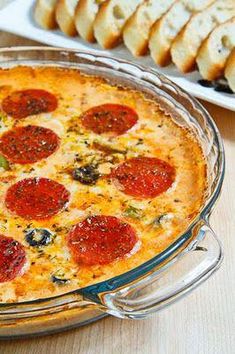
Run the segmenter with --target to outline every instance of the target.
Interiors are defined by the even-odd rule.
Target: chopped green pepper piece
[[[8,170],[9,168],[9,163],[4,156],[0,155],[0,167],[5,168],[3,169]]]
[[[125,210],[124,214],[127,218],[128,217],[136,219],[139,219],[141,216],[140,210],[132,206],[130,206]]]

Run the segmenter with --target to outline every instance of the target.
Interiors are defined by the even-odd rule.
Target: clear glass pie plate
[[[89,74],[93,74],[106,78],[113,83],[134,88],[145,93],[158,102],[165,111],[170,113],[174,120],[180,125],[193,131],[202,147],[206,158],[208,173],[208,185],[206,198],[204,204],[186,232],[179,235],[177,240],[162,252],[140,266],[125,273],[103,282],[52,298],[42,299],[21,303],[0,303],[0,338],[4,338],[46,334],[87,324],[109,314],[121,318],[141,319],[169,305],[188,293],[204,281],[220,266],[223,256],[221,245],[217,237],[209,225],[209,216],[218,197],[223,183],[225,163],[223,144],[219,133],[212,119],[202,106],[193,98],[169,80],[155,71],[129,62],[90,52],[81,52],[57,48],[37,47],[17,47],[0,49],[0,67],[9,67],[17,65],[53,65],[77,68],[81,71]]]

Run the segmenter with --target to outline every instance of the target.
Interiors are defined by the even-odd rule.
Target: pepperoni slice
[[[150,157],[139,157],[135,158],[132,158],[121,164],[111,171],[110,176],[119,188],[126,194],[139,198],[153,198],[166,191],[172,184],[175,178],[175,169],[165,161],[156,158]]]
[[[56,151],[59,145],[60,140],[56,133],[49,129],[43,127],[37,126],[27,125],[29,126],[15,128],[3,134],[0,140],[0,150],[1,154],[5,156],[9,160],[14,163],[24,164],[36,162],[51,155],[52,153]]]
[[[12,280],[20,274],[24,265],[26,262],[26,253],[22,245],[17,241],[12,238],[0,235],[0,283],[5,282]]]
[[[45,178],[38,177],[32,178],[24,179],[11,186],[8,190],[6,194],[5,203],[7,208],[12,212],[25,219],[46,219],[50,217],[55,215],[65,207],[69,200],[70,194],[64,186],[55,181]]]
[[[44,90],[36,89],[28,89],[26,90],[16,91],[12,93],[8,96],[2,101],[2,108],[4,112],[16,119],[21,119],[31,115],[33,115],[45,112],[51,112],[56,109],[58,104],[57,99],[53,94]]]
[[[82,123],[85,128],[94,132],[98,134],[107,133],[112,133],[116,135],[120,135],[123,134],[136,124],[138,117],[137,113],[133,109],[129,107],[124,105],[114,104],[102,104],[104,105],[97,106],[90,109],[82,114],[81,119]]]
[[[121,258],[130,252],[133,248],[137,241],[137,237],[134,229],[130,225],[115,217],[111,216],[92,216],[76,224],[68,236],[68,245],[76,262],[80,264],[87,265],[107,264],[119,258]]]

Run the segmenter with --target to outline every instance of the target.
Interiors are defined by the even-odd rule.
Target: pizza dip
[[[185,231],[202,207],[206,186],[206,165],[202,150],[193,134],[178,125],[170,115],[165,113],[154,100],[135,90],[115,85],[98,77],[85,75],[74,69],[54,67],[28,67],[21,66],[8,69],[0,69],[0,302],[25,301],[54,296],[114,277],[138,266],[155,256],[165,249]]]

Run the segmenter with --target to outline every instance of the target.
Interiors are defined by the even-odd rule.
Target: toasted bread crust
[[[171,51],[170,53],[171,46],[174,40],[188,21],[189,21],[190,17],[198,11],[206,7],[216,0],[202,0],[195,2],[188,0],[177,0],[163,16],[153,25],[149,39],[149,46],[152,57],[156,64],[161,66],[165,66],[169,64],[171,59]]]
[[[35,20],[42,27],[46,29],[52,29],[57,27],[56,20],[60,28],[66,35],[75,36],[78,32],[88,43],[98,41],[101,46],[106,49],[112,48],[119,44],[123,38],[125,44],[135,57],[147,54],[149,48],[152,57],[156,64],[163,66],[169,65],[172,60],[181,72],[186,73],[196,69],[196,63],[203,78],[211,81],[226,75],[234,91],[234,54],[227,60],[235,45],[235,0],[229,0],[118,0],[37,0],[35,7]]]
[[[52,0],[48,1],[44,0],[37,0],[36,5],[35,3],[34,16],[35,20],[39,26],[43,28],[48,30],[56,28],[57,26],[55,15],[55,9],[57,0]]]
[[[171,57],[173,62],[178,68],[181,72],[186,73],[190,72],[190,71],[194,70],[195,66],[195,58],[196,54],[192,48],[192,52],[190,49],[190,43],[185,38],[185,29],[183,29],[176,38],[173,43],[170,51],[171,53]],[[193,20],[194,16],[190,19]]]
[[[168,43],[162,32],[162,19],[158,19],[160,20],[156,21],[152,28],[150,33],[149,46],[151,56],[156,64],[163,67],[169,64],[171,60],[170,52]]]
[[[115,47],[122,39],[123,28],[125,24],[128,19],[133,13],[138,5],[143,0],[106,0],[100,7],[97,15],[94,22],[94,31],[95,37],[98,42],[103,48],[107,49]]]
[[[125,46],[129,49],[134,56],[141,56],[146,54],[148,49],[148,38],[145,37],[144,33],[140,31],[136,28],[137,24],[137,20],[136,18],[137,16],[136,11],[127,21],[127,22],[124,28],[123,34],[123,38]]]
[[[77,32],[74,21],[74,16],[75,8],[77,4],[77,1],[71,0],[59,0],[57,1],[56,10],[56,20],[60,28],[66,35],[71,36],[76,36]]]
[[[225,68],[225,77],[228,81],[228,83],[232,91],[235,93],[235,48],[234,48],[229,57],[226,63]]]
[[[108,49],[116,46],[118,43],[120,39],[119,33],[118,31],[110,33],[107,33],[107,26],[106,22],[107,22],[106,18],[107,14],[106,13],[109,5],[109,1],[105,1],[101,6],[95,19],[94,24],[94,35],[96,39],[103,48]]]
[[[235,16],[235,0],[218,0],[210,6],[205,10],[198,13],[192,16],[190,20],[184,28],[179,34],[174,41],[171,48],[171,52],[172,60],[181,72],[186,73],[190,72],[195,69],[196,62],[196,58],[199,50],[204,40],[206,39],[210,32],[220,24],[226,21]]]
[[[123,39],[126,46],[131,52],[135,56],[139,56],[147,54],[148,50],[148,41],[151,27],[154,23],[157,20],[168,10],[175,0],[148,0],[138,6],[136,10],[133,14],[128,20],[124,28],[123,33]]]
[[[93,23],[94,21],[99,8],[99,5],[105,1],[106,0],[100,0],[100,4],[98,4],[96,0],[79,0],[75,12],[75,18],[74,16],[75,24],[76,28],[80,36],[85,40],[92,43],[96,41],[94,34]]]
[[[230,20],[220,25],[214,29],[203,43],[198,53],[196,61],[201,75],[207,80],[214,80],[223,76],[224,72],[226,61],[235,45],[235,17]]]

